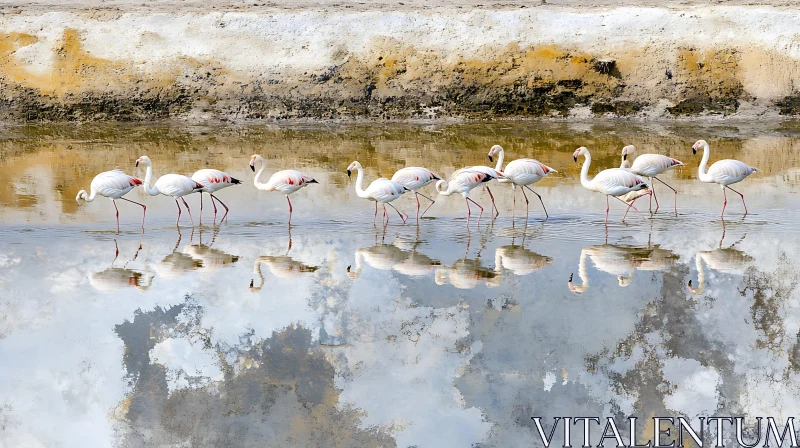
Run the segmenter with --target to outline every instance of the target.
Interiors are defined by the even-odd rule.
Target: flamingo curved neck
[[[260,155],[256,160],[260,162],[261,166],[255,176],[254,181],[254,186],[260,190],[269,191],[270,189],[267,184],[260,181],[260,178],[265,169],[266,164],[263,158]]]
[[[364,175],[363,169],[360,165],[355,168],[358,172],[356,181],[355,185],[355,189],[358,196],[362,198],[370,198],[370,196],[364,191],[363,187]]]
[[[435,185],[435,187],[438,193],[442,195],[447,196],[451,195],[452,193],[449,189],[449,183],[445,180],[439,180]]]
[[[710,152],[708,143],[703,144],[703,157],[698,170],[698,176],[701,181],[706,182],[711,182],[712,178],[707,174],[706,169],[708,161],[710,156]]]
[[[582,186],[588,189],[592,189],[591,181],[588,177],[589,168],[591,163],[591,156],[588,150],[585,154],[585,160],[582,167],[581,172],[580,178]]]
[[[91,202],[95,200],[97,194],[98,193],[94,190],[91,191],[91,195],[87,196],[87,192],[85,190],[81,190],[77,196],[83,199],[87,202]]]
[[[505,151],[501,150],[495,153],[499,154],[495,170],[498,171],[502,171],[502,167],[504,159],[504,152]]]
[[[251,290],[257,291],[263,288],[264,282],[264,278],[261,269],[261,265],[264,261],[261,256],[254,262],[254,270],[256,274],[260,281],[258,286],[251,286]]]
[[[143,186],[146,193],[152,196],[155,196],[159,194],[158,188],[151,187],[152,173],[152,165],[147,165],[146,170],[146,174],[144,184]]]

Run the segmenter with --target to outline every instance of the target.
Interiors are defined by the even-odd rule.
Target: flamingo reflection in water
[[[695,288],[691,279],[688,283],[688,288],[692,295],[699,295],[703,294],[706,284],[706,273],[704,268],[704,264],[714,271],[729,274],[741,274],[749,263],[753,261],[752,257],[744,252],[734,247],[742,241],[747,236],[745,235],[726,249],[721,246],[725,236],[725,230],[721,239],[717,249],[698,252],[695,257],[695,263],[698,274],[698,282]]]
[[[252,278],[249,285],[249,291],[254,293],[259,291],[263,288],[265,281],[261,268],[262,264],[266,264],[271,274],[277,278],[286,279],[294,279],[317,271],[320,267],[306,264],[287,255],[292,247],[291,226],[290,224],[288,233],[289,239],[288,247],[285,255],[275,256],[261,256],[256,259],[254,263],[254,271],[259,280],[258,287]]]
[[[398,238],[391,244],[380,243],[370,247],[356,249],[355,256],[355,268],[348,266],[347,271],[349,277],[354,280],[359,277],[365,264],[376,270],[393,271],[411,277],[425,277],[434,271],[441,263],[416,250],[421,243],[418,238],[414,241]]]
[[[184,247],[183,253],[200,262],[200,265],[206,270],[214,270],[224,266],[232,264],[238,261],[239,257],[235,255],[229,254],[221,250],[212,247],[219,232],[219,227],[215,226],[214,229],[212,239],[209,245],[204,245],[202,241],[202,227],[198,227],[199,239],[199,244],[191,244],[191,236],[190,239],[190,244]]]
[[[97,290],[103,292],[110,292],[127,287],[134,287],[141,291],[148,289],[152,285],[153,275],[145,271],[127,268],[127,264],[136,260],[142,248],[141,241],[133,257],[124,264],[122,268],[113,266],[119,254],[119,250],[116,238],[114,241],[116,250],[114,259],[110,267],[104,270],[89,274],[89,283]]]
[[[648,247],[634,247],[609,244],[590,246],[582,249],[579,264],[578,274],[581,281],[581,285],[576,285],[573,281],[573,274],[570,274],[568,285],[569,290],[575,293],[585,293],[589,288],[589,278],[587,268],[587,260],[590,259],[597,270],[617,276],[619,286],[624,287],[630,286],[635,270],[652,271],[663,271],[675,265],[679,257],[670,250],[662,249],[658,245],[652,246],[648,243]]]

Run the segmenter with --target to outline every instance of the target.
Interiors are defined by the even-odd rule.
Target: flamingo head
[[[573,154],[573,158],[576,163],[579,156],[588,154],[588,149],[585,147],[581,147],[577,149],[576,149],[574,153]]]
[[[493,146],[492,146],[488,154],[488,159],[489,157],[490,162],[493,162],[493,157],[496,155],[494,154],[503,153],[503,148],[499,145],[495,145]]]
[[[696,155],[698,149],[707,145],[707,142],[704,140],[698,140],[692,147],[692,153]]]
[[[145,166],[152,166],[152,164],[151,159],[147,156],[142,156],[136,160],[135,166],[137,167],[141,164]]]
[[[261,158],[259,155],[255,154],[250,158],[250,160],[249,165],[252,171],[255,172],[255,164],[257,160]]]
[[[627,161],[627,157],[635,152],[635,146],[631,145],[628,145],[622,148],[622,159]]]
[[[351,175],[353,170],[360,170],[362,167],[360,163],[356,161],[353,161],[348,167],[346,171],[349,178]]]
[[[625,287],[629,286],[632,282],[632,276],[627,277],[620,275],[619,277],[618,275],[618,280],[619,286],[624,287]]]

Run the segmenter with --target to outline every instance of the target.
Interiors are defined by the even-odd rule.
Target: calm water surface
[[[4,128],[0,154],[0,446],[302,446],[533,447],[539,440],[530,416],[678,416],[736,415],[785,417],[800,415],[800,293],[797,289],[800,242],[800,127],[795,123],[751,125],[510,124],[188,127],[150,126],[40,126]],[[501,216],[467,222],[461,196],[439,197],[425,218],[415,223],[413,196],[394,202],[413,218],[404,226],[394,214],[387,228],[372,226],[373,204],[358,198],[344,170],[353,159],[365,165],[367,182],[407,165],[424,165],[445,176],[462,166],[489,163],[485,155],[494,143],[505,147],[507,159],[534,157],[560,171],[536,185],[551,213],[547,222],[535,197],[526,222],[520,195],[514,222],[510,187],[493,184]],[[133,161],[143,154],[153,159],[155,175],[215,167],[244,181],[217,194],[232,209],[225,223],[215,222],[207,201],[202,225],[191,228],[186,213],[177,229],[174,201],[134,191],[127,197],[148,204],[147,230],[141,235],[139,207],[120,201],[121,232],[117,235],[112,204],[104,199],[78,206],[74,198],[98,172],[117,167],[144,177]],[[613,203],[608,227],[603,225],[605,198],[580,188],[572,151],[585,144],[595,157],[591,172],[619,165],[619,151],[625,143],[680,159],[689,166],[662,177],[680,191],[676,218],[668,190],[660,188],[661,209],[653,218],[633,215],[621,224],[622,205]],[[696,181],[697,156],[689,148],[700,137],[711,143],[712,159],[736,158],[763,170],[739,185],[752,213],[743,219],[739,198],[732,195],[724,225],[718,218],[723,196],[718,187]],[[320,182],[292,196],[295,210],[290,228],[284,196],[255,190],[247,161],[255,152],[266,157],[269,171],[302,168]],[[488,194],[477,189],[471,197],[488,208]],[[197,195],[187,198],[197,222],[199,211]]]

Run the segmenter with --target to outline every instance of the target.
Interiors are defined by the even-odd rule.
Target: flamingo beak
[[[138,167],[140,161],[138,158],[135,163],[135,167]]]
[[[489,155],[488,157],[491,163],[492,161],[493,163],[493,159],[492,155]]]
[[[253,172],[255,172],[255,169],[253,164],[251,162],[250,167]]]
[[[348,177],[351,177],[351,170],[348,169],[346,172],[347,172]]]
[[[697,152],[695,147],[692,147],[693,156],[694,154],[695,156]]]
[[[623,160],[626,160],[627,158],[627,153],[624,153],[623,156]]]
[[[573,158],[576,163],[577,163],[577,156],[575,155],[573,155]]]

